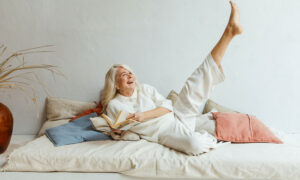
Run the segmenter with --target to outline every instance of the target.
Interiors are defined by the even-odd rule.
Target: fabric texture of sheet
[[[114,141],[110,140],[85,142],[66,146],[54,147],[47,137],[42,136],[15,150],[10,154],[8,162],[1,171],[37,171],[41,172],[58,171],[81,172],[117,172],[131,176],[144,177],[192,178],[225,178],[240,179],[244,178],[253,179],[300,179],[300,146],[289,144],[254,143],[250,144],[230,144],[220,147],[202,155],[194,156],[189,156],[156,143],[152,143],[145,140],[135,141]]]

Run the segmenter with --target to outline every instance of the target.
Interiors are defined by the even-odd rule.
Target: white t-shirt
[[[158,107],[164,107],[172,111],[173,111],[172,102],[163,96],[153,87],[147,84],[141,84],[139,89],[136,85],[133,93],[131,97],[124,96],[118,93],[115,98],[112,99],[109,103],[106,110],[108,116],[114,119],[116,117],[120,110],[123,110],[132,113],[148,111]]]

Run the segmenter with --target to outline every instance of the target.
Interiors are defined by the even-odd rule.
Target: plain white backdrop
[[[41,72],[39,77],[53,91],[52,96],[82,101],[99,101],[99,93],[103,86],[105,73],[113,63],[124,63],[130,65],[137,75],[137,79],[142,83],[146,83],[156,87],[160,93],[166,96],[172,88],[178,92],[186,79],[203,60],[217,42],[223,32],[229,18],[230,8],[228,0],[165,0],[161,1],[151,0],[43,0],[26,0],[22,1],[0,0],[0,43],[9,47],[9,52],[32,47],[49,44],[54,44],[55,53],[31,55],[24,58],[33,63],[58,65],[67,78],[57,77],[55,82],[49,73]],[[226,81],[215,88],[211,98],[221,104],[241,112],[253,114],[270,126],[288,132],[300,132],[300,113],[298,103],[300,99],[299,69],[300,27],[299,21],[300,15],[300,2],[296,0],[240,0],[236,1],[241,11],[241,19],[244,29],[244,33],[234,39],[227,52],[222,63],[226,76]],[[45,93],[39,92],[40,118],[36,117],[34,105],[17,92],[1,91],[0,100],[10,108],[14,116],[14,134],[35,134],[44,120]]]

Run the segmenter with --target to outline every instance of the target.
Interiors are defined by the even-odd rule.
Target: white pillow
[[[51,121],[65,119],[70,119],[76,116],[86,110],[96,108],[97,104],[94,102],[86,102],[76,101],[60,98],[47,97],[46,106],[46,116],[48,121]]]

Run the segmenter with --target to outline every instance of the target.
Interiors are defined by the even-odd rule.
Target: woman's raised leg
[[[186,81],[182,89],[179,94],[178,98],[174,105],[174,109],[175,117],[180,120],[183,124],[193,131],[195,130],[195,122],[200,114],[199,110],[204,101],[208,98],[214,86],[215,85],[223,81],[225,77],[224,76],[221,65],[221,61],[229,44],[233,38],[235,36],[242,33],[242,28],[240,23],[240,19],[239,10],[236,4],[230,1],[231,9],[231,13],[228,24],[222,36],[216,45],[211,52],[206,58],[202,64],[198,67]]]
[[[221,65],[221,61],[229,44],[233,38],[233,37],[237,35],[242,34],[243,30],[243,29],[240,22],[240,13],[238,8],[236,4],[231,1],[230,0],[231,10],[231,14],[226,28],[221,38],[211,52],[211,54],[217,65],[219,66]]]

